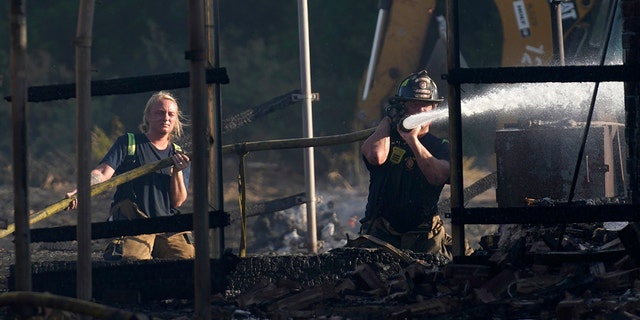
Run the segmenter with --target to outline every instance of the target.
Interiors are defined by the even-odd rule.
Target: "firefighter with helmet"
[[[406,116],[434,110],[443,99],[439,96],[435,82],[429,76],[425,69],[403,79],[398,88],[396,95],[390,98],[386,114],[379,123],[376,129],[363,143],[361,149],[363,159],[370,176],[369,194],[364,217],[361,221],[360,234],[373,236],[398,248],[433,254],[440,254],[452,260],[452,238],[445,230],[443,221],[437,211],[439,198],[444,185],[449,183],[450,169],[448,140],[437,137],[430,132],[430,122],[409,130],[403,129],[400,122]],[[471,254],[472,249],[468,247],[466,254]]]

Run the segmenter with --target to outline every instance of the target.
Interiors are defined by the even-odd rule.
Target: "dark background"
[[[220,5],[220,63],[228,72],[230,83],[222,86],[223,119],[300,87],[300,69],[297,1],[239,1],[221,0]],[[324,0],[309,2],[309,14],[312,90],[320,94],[321,100],[313,103],[314,137],[351,132],[360,89],[368,63],[378,10],[378,0],[356,1]],[[188,71],[189,65],[184,56],[188,43],[187,4],[175,1],[116,1],[96,1],[92,48],[93,79],[97,80]],[[44,0],[27,3],[28,56],[29,86],[74,83],[75,48],[73,42],[76,32],[78,4],[74,2]],[[30,184],[39,187],[55,181],[74,180],[76,138],[75,99],[28,104],[28,150],[30,158]],[[115,137],[125,131],[136,131],[144,105],[150,93],[96,97],[92,101],[94,161],[98,162]],[[300,137],[302,133],[302,104],[296,104],[242,128],[224,135],[222,144]],[[316,163],[319,174],[338,170],[353,183],[358,180],[352,162],[358,161],[352,144],[318,149]],[[0,103],[0,163],[0,183],[11,183],[11,106],[4,98]],[[3,97],[10,95],[9,56],[9,2],[1,2],[0,7],[0,32],[6,41],[0,42],[0,71],[3,78],[0,88]],[[301,168],[302,153],[299,149],[251,154],[251,159]],[[467,24],[485,21],[478,30],[496,27],[487,23],[491,15],[475,16],[472,9],[462,11]],[[500,58],[486,53],[492,46],[475,46],[477,53],[468,58],[482,64]],[[188,89],[174,90],[182,104],[184,112],[189,113]],[[473,2],[475,7],[485,9],[492,1]],[[476,34],[469,41],[476,42],[484,40]],[[436,9],[442,13],[445,7],[442,0]],[[495,32],[486,32],[487,37],[495,41]]]

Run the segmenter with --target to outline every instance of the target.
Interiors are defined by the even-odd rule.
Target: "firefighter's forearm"
[[[102,174],[96,170],[95,170],[91,172],[90,177],[90,185],[94,185],[100,183],[104,181]]]
[[[416,139],[416,140],[409,144],[415,154],[417,163],[419,168],[430,184],[439,185],[443,184],[448,180],[450,168],[449,162],[445,160],[439,159],[432,155],[430,151],[426,148]]]
[[[368,162],[374,165],[382,165],[386,160],[390,146],[390,118],[386,117],[381,120],[376,129],[365,141],[362,146],[362,154]]]
[[[94,169],[90,172],[90,185],[94,185],[108,180],[112,177],[115,172],[115,170],[108,165],[107,164],[101,163]]]
[[[170,182],[171,203],[173,208],[178,208],[186,201],[188,193],[186,188],[184,182],[182,171],[176,171],[174,170],[171,175]]]

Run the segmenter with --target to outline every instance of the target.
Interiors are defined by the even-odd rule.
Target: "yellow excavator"
[[[459,5],[459,18],[461,67],[531,66],[553,65],[568,64],[591,64],[596,60],[605,33],[607,20],[616,0],[460,0]],[[447,84],[440,76],[447,73],[446,56],[446,0],[381,0],[368,69],[363,77],[355,125],[358,129],[375,125],[382,115],[388,97],[393,95],[399,80],[412,72],[426,68],[442,93],[447,94]],[[558,40],[561,34],[564,41]]]

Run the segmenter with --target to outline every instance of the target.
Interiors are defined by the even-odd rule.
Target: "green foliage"
[[[98,163],[104,156],[108,152],[110,148],[117,138],[125,133],[124,126],[119,118],[115,117],[111,122],[110,134],[108,134],[102,129],[98,126],[94,126],[91,133],[92,139],[92,160]]]
[[[114,141],[108,137],[106,133],[100,128],[95,125],[91,133],[92,141],[91,140],[92,146],[92,151],[91,155],[93,161],[97,163],[108,151],[110,147]]]
[[[460,49],[464,56],[470,66],[481,67],[496,67],[500,66],[502,55],[502,29],[501,20],[496,6],[494,1],[484,0],[465,0],[460,2],[459,6],[460,40]]]

